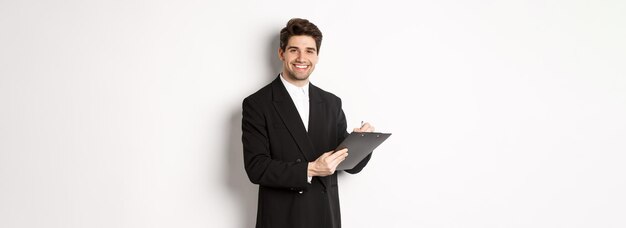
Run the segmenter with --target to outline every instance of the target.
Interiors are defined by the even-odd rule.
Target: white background
[[[373,159],[360,175],[340,175],[343,227],[626,227],[626,1],[488,1],[270,1],[90,1],[0,0],[0,227],[14,228],[123,227],[253,227],[256,214],[256,186],[249,182],[243,169],[240,122],[242,99],[273,80],[281,67],[276,55],[279,31],[291,17],[306,17],[319,26],[324,34],[319,63],[311,82],[342,97],[350,129],[364,120],[394,135],[374,153]]]

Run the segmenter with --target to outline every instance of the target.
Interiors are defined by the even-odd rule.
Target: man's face
[[[284,51],[279,48],[279,57],[283,62],[283,76],[288,80],[296,82],[301,81],[306,82],[313,71],[318,60],[317,49],[315,40],[310,36],[300,35],[290,37]]]

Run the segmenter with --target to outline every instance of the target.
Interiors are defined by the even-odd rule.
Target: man
[[[341,99],[309,83],[309,76],[313,71],[317,62],[322,39],[321,31],[306,19],[290,19],[280,33],[280,46],[277,53],[283,64],[282,72],[273,82],[243,100],[242,137],[245,168],[250,181],[259,185],[257,220],[256,228],[299,228],[303,227],[320,228],[334,228],[341,227],[336,168],[348,155],[348,149],[332,152],[348,134],[346,130],[346,119],[341,107]],[[353,174],[361,171],[370,159],[371,154],[351,170],[345,170]],[[375,130],[368,122],[353,131],[370,132]]]

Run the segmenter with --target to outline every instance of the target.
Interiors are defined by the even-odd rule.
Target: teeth
[[[296,68],[300,68],[303,69],[308,67],[306,65],[302,66],[300,65],[296,65]]]

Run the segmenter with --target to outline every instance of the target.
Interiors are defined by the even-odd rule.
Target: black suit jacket
[[[242,137],[245,169],[251,182],[259,185],[259,191],[256,228],[298,228],[302,227],[321,228],[331,227],[336,228],[341,226],[337,179],[337,173],[326,177],[314,177],[311,183],[307,183],[307,170],[308,162],[313,161],[325,152],[333,150],[347,136],[345,115],[342,110],[340,98],[313,85],[309,85],[310,108],[308,133],[291,98],[278,76],[274,81],[243,100]],[[355,167],[347,172],[352,173],[360,172],[370,159],[371,154]]]

